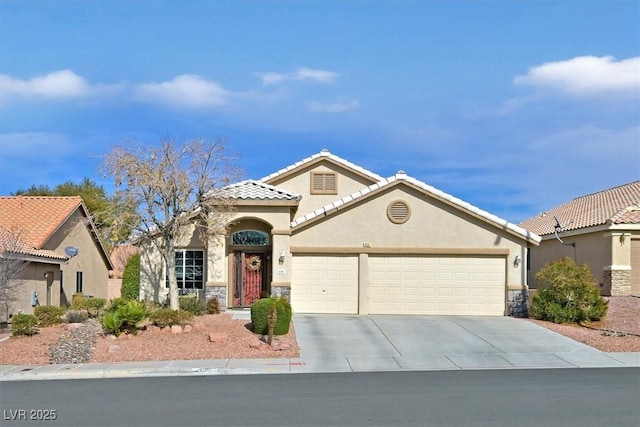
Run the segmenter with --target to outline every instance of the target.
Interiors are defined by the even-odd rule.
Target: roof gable
[[[78,209],[88,221],[90,232],[108,269],[112,269],[111,262],[97,230],[81,197],[77,196],[6,196],[0,198],[0,226],[13,233],[18,233],[20,241],[36,250],[41,250],[49,240],[66,222]]]
[[[83,203],[81,196],[12,196],[10,197],[0,197],[0,225],[9,230],[19,231],[21,240],[34,248],[41,249],[46,242]]]
[[[299,170],[306,167],[325,160],[335,164],[365,178],[369,179],[372,183],[380,181],[384,179],[383,177],[357,165],[329,152],[327,149],[323,149],[322,151],[295,163],[262,178],[258,181],[271,184],[276,183]]]
[[[496,227],[503,229],[516,236],[536,244],[541,240],[539,236],[525,229],[487,212],[418,180],[407,175],[401,171],[393,176],[384,179],[360,190],[301,217],[295,219],[291,224],[292,229],[302,227],[336,212],[342,207],[356,203],[360,203],[378,192],[396,185],[409,185],[430,196]]]
[[[520,226],[540,235],[554,234],[557,218],[562,227],[562,231],[576,230],[600,225],[623,224],[640,224],[640,181],[635,181],[630,183],[587,195],[578,197],[568,202],[553,208],[534,217],[521,222]]]

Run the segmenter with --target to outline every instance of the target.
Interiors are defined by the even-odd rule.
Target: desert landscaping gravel
[[[75,329],[65,324],[41,329],[37,335],[31,337],[9,338],[0,343],[0,365],[42,365],[53,363],[115,362],[134,361],[218,359],[256,358],[299,358],[300,351],[297,344],[293,322],[288,334],[276,337],[272,346],[267,345],[262,337],[250,331],[250,320],[236,320],[229,314],[198,316],[191,327],[173,331],[151,328],[139,332],[135,336],[123,335],[116,337],[103,334],[95,321],[90,321]],[[640,297],[611,297],[606,319],[585,326],[573,325],[558,325],[553,323],[530,319],[521,320],[535,323],[550,330],[606,352],[640,352]]]

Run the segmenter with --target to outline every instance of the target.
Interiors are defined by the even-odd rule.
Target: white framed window
[[[204,289],[205,277],[204,273],[205,267],[205,259],[203,250],[180,249],[175,251],[175,272],[178,289]],[[165,286],[168,287],[168,279],[165,283]]]

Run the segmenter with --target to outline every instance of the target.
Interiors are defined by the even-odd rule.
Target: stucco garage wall
[[[525,281],[523,266],[524,262],[515,267],[512,262],[518,254],[524,259],[526,252],[518,238],[469,215],[462,214],[457,210],[408,187],[397,186],[387,191],[379,194],[363,203],[347,207],[323,219],[313,222],[313,226],[302,228],[294,231],[291,237],[291,245],[295,248],[324,248],[361,249],[366,245],[365,251],[379,251],[391,253],[396,249],[407,251],[413,249],[438,249],[445,253],[455,250],[461,251],[474,249],[497,250],[508,252],[507,283],[524,285]],[[394,224],[387,217],[387,208],[390,203],[397,200],[405,200],[411,208],[411,218],[405,224]]]
[[[566,236],[561,237],[564,243],[569,244],[576,242],[575,248],[561,243],[554,237],[550,238],[546,235],[538,247],[532,247],[530,256],[529,285],[531,289],[537,289],[537,283],[535,279],[536,273],[548,263],[559,260],[565,257],[573,258],[577,264],[581,265],[586,263],[591,267],[592,273],[597,284],[603,284],[603,267],[611,265],[612,250],[611,249],[611,237],[605,237],[604,233],[602,231],[582,235]]]
[[[358,283],[359,304],[357,312],[432,314],[505,314],[507,289],[515,289],[524,294],[526,290],[523,262],[518,265],[513,264],[516,254],[525,257],[524,242],[511,234],[435,199],[431,199],[415,189],[404,186],[397,186],[357,204],[343,208],[294,231],[290,239],[295,260],[298,256],[311,254],[333,256],[339,254],[359,258]],[[431,272],[440,273],[439,289],[429,288],[428,280],[415,280],[413,286],[406,286],[408,276],[398,281],[385,283],[384,270],[376,267],[377,260],[399,260],[421,263],[438,260],[443,263],[454,262],[449,268],[434,267]],[[388,204],[398,200],[404,200],[411,208],[411,217],[405,224],[396,224],[387,219]],[[402,272],[413,276],[428,272],[427,268],[414,269],[408,264],[402,268]],[[296,301],[296,288],[299,277],[294,266],[294,276],[292,282],[292,301]],[[405,292],[424,292],[426,297],[416,305],[416,301]],[[435,289],[442,297],[430,300],[427,294]],[[451,275],[449,279],[443,280],[445,274]],[[432,305],[434,301],[440,304],[437,308]],[[448,300],[445,294],[453,296]]]

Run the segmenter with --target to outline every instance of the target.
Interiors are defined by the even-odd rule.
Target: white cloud
[[[38,76],[27,80],[17,79],[5,74],[0,75],[0,86],[4,95],[8,96],[15,95],[29,97],[33,96],[51,98],[75,98],[89,96],[92,92],[92,87],[87,81],[70,70],[62,70],[60,71],[55,71],[43,76]]]
[[[180,75],[169,81],[158,83],[152,83],[140,84],[134,87],[134,96],[140,100],[151,103],[159,103],[174,107],[198,108],[201,107],[217,107],[226,104],[228,100],[229,94],[221,85],[214,81],[209,81],[197,75]]]
[[[309,110],[313,112],[337,113],[355,110],[359,107],[359,103],[356,101],[351,101],[347,102],[336,102],[332,103],[310,102],[308,105]]]
[[[331,83],[340,76],[339,74],[331,71],[313,69],[304,67],[301,67],[293,72],[287,73],[277,73],[273,72],[261,73],[256,73],[262,80],[263,85],[279,84],[285,81],[311,81],[319,83]]]
[[[638,96],[640,89],[640,57],[634,57],[618,61],[610,56],[597,57],[593,56],[582,56],[567,60],[547,63],[530,68],[527,74],[514,77],[514,84],[532,86],[545,89],[549,89],[575,96],[587,96],[616,94],[632,96]]]

